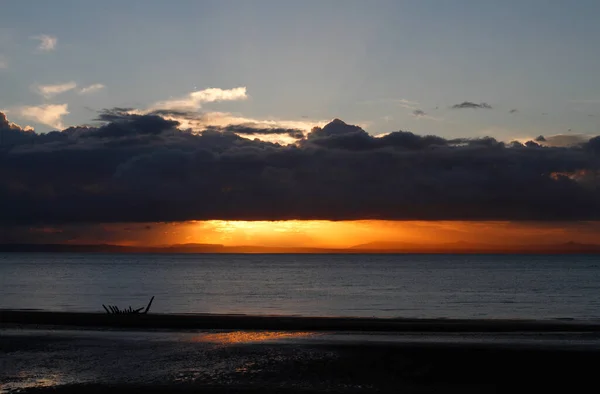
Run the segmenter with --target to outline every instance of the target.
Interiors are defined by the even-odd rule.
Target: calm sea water
[[[67,254],[0,254],[0,308],[27,308],[62,311],[103,311],[101,304],[141,307],[145,305],[151,296],[157,296],[151,311],[169,313],[218,313],[273,314],[316,316],[359,316],[449,318],[520,318],[553,319],[559,318],[600,319],[600,256],[492,255],[135,255]]]

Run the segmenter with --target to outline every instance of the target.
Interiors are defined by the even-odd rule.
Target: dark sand
[[[230,315],[198,314],[161,314],[111,315],[103,313],[85,313],[20,310],[0,310],[0,325],[14,324],[120,328],[139,329],[230,329],[261,330],[316,331],[356,331],[379,332],[546,332],[600,332],[600,323],[590,322],[559,320],[545,321],[510,320],[468,320],[446,319],[403,319],[381,318],[319,317]]]
[[[594,325],[570,322],[390,320],[228,316],[194,316],[148,315],[143,317],[3,311],[0,316],[0,388],[30,393],[235,393],[351,393],[374,392],[439,393],[537,392],[559,389],[575,393],[597,386],[597,366],[600,359],[600,330]],[[50,329],[38,327],[49,325],[61,325]],[[93,327],[92,323],[99,323],[104,328]],[[68,323],[82,325],[83,330]]]

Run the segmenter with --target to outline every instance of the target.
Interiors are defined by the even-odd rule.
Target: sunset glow
[[[503,248],[518,245],[557,245],[571,242],[595,244],[600,236],[600,222],[552,222],[432,221],[393,221],[375,220],[353,221],[328,221],[324,220],[306,221],[297,220],[283,221],[215,221],[193,221],[174,223],[126,223],[104,224],[100,226],[74,225],[27,227],[16,229],[4,235],[26,240],[33,243],[105,244],[126,246],[149,247],[190,244],[208,244],[229,247],[252,246],[274,248],[315,248],[343,249],[361,247],[376,249],[426,249],[433,246],[458,244],[462,248],[467,244],[484,244]]]
[[[598,225],[594,223],[579,223],[565,228],[565,224],[537,223],[426,221],[365,221],[211,221],[187,223],[181,225],[187,235],[183,238],[188,242],[216,243],[229,246],[246,245],[304,247],[347,248],[368,243],[429,244],[464,242],[484,243],[497,245],[538,243],[549,244],[572,241],[593,243],[598,238]]]
[[[548,7],[542,19],[537,5],[442,7],[421,2],[409,7],[398,1],[375,7],[362,1],[352,5],[323,2],[317,4],[221,4],[153,2],[152,6],[119,3],[114,10],[91,1],[52,7],[52,19],[45,14],[31,15],[27,6],[15,1],[2,10],[21,27],[0,32],[0,202],[0,246],[53,244],[117,246],[113,250],[167,248],[204,253],[271,252],[364,250],[429,250],[441,244],[450,252],[468,249],[467,244],[492,245],[491,251],[513,245],[599,244],[600,236],[600,99],[593,83],[598,62],[596,6]],[[107,30],[105,23],[76,17],[108,12],[123,19]],[[506,14],[524,17],[507,31]],[[581,27],[573,31],[563,22],[566,14]],[[274,21],[289,23],[289,28],[275,27]],[[485,21],[485,33],[472,21]],[[72,59],[87,59],[84,67]]]

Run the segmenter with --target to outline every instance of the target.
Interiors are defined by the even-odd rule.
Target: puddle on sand
[[[20,372],[13,377],[5,380],[0,379],[0,394],[8,393],[14,391],[31,388],[51,387],[60,385],[66,383],[62,375],[54,373],[36,373],[24,371],[18,371]]]

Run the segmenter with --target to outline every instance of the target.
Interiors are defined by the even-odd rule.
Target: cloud
[[[395,101],[400,107],[412,110],[416,110],[419,104],[418,102],[405,99],[397,99],[399,100],[395,100]]]
[[[423,136],[397,130],[377,139],[361,128],[336,119],[322,127],[317,127],[291,145],[283,145],[242,137],[236,131],[252,137],[254,131],[237,128],[208,128],[199,134],[182,128],[178,122],[156,115],[130,114],[123,109],[107,111],[98,117],[103,123],[96,127],[72,127],[60,132],[37,134],[0,121],[3,135],[10,135],[10,145],[0,150],[0,202],[5,209],[0,210],[0,223],[16,225],[125,222],[160,222],[216,219],[231,220],[323,219],[330,220],[363,219],[417,220],[509,220],[513,221],[600,220],[600,180],[595,176],[600,170],[600,136],[575,147],[543,147],[536,143],[506,145],[490,137],[475,139],[458,138],[450,140],[434,135]],[[582,177],[561,174],[587,174]],[[66,104],[60,113],[67,113]]]
[[[177,121],[182,129],[188,129],[197,133],[208,129],[226,131],[233,131],[236,127],[245,128],[250,128],[254,130],[264,130],[260,133],[255,131],[251,133],[245,133],[246,137],[250,135],[260,140],[287,145],[295,142],[297,138],[291,135],[302,131],[305,135],[315,126],[322,126],[328,123],[328,120],[310,120],[303,117],[303,120],[269,119],[258,119],[245,117],[226,112],[211,111],[207,112],[163,109],[145,110],[139,110],[128,108],[116,108],[117,112],[123,112],[127,114],[140,115],[157,115],[170,120]]]
[[[250,125],[257,128],[284,128],[305,130],[307,132],[316,125],[324,125],[329,121],[325,120],[305,120],[259,119],[245,117],[226,112],[213,111],[200,113],[192,111],[191,112],[181,111],[156,110],[149,113],[155,114],[175,120],[179,121],[184,128],[191,128],[197,131],[201,131],[211,126],[223,127],[233,125]]]
[[[86,87],[84,87],[79,90],[79,94],[89,94],[94,93],[101,90],[105,88],[105,85],[98,83],[97,84],[93,84]]]
[[[231,101],[244,100],[248,98],[246,91],[246,87],[239,87],[231,89],[210,88],[193,92],[184,97],[162,101],[155,104],[150,109],[191,111],[200,109],[203,103],[207,103],[225,101]]]
[[[69,113],[67,104],[44,104],[46,105],[34,106],[23,106],[18,109],[19,114],[24,118],[49,126],[58,129],[62,129],[64,126],[61,118]]]
[[[517,109],[512,109],[508,112],[512,114],[519,112]]]
[[[546,136],[539,136],[534,140],[544,146],[553,147],[566,147],[579,146],[585,143],[590,140],[591,136],[583,134],[556,134],[558,135]]]
[[[97,120],[104,122],[113,122],[128,119],[132,116],[148,115],[153,116],[159,116],[164,119],[176,122],[182,129],[197,133],[205,131],[220,132],[229,132],[249,138],[255,138],[264,141],[286,145],[295,143],[299,139],[304,137],[314,125],[325,125],[328,121],[317,121],[269,120],[261,120],[236,116],[228,113],[218,112],[210,112],[204,113],[167,110],[155,110],[151,112],[140,111],[129,108],[114,108],[101,112]]]
[[[45,52],[49,52],[55,50],[57,45],[58,40],[57,37],[52,36],[43,34],[45,35],[39,35],[31,38],[38,40],[39,40],[38,50],[41,51]]]
[[[5,58],[4,56],[0,55],[0,70],[9,68],[8,67],[8,62]]]
[[[492,106],[487,103],[483,102],[478,104],[478,103],[471,102],[467,101],[461,102],[463,103],[453,105],[451,108],[452,109],[492,109]]]
[[[242,130],[250,128],[254,130],[263,130],[263,132],[252,131],[244,134],[268,142],[277,143],[287,145],[296,141],[299,130],[307,134],[314,125],[321,126],[326,124],[328,120],[309,120],[306,116],[302,116],[302,120],[270,119],[258,119],[245,117],[227,112],[211,111],[199,111],[204,103],[223,101],[246,100],[248,97],[245,86],[231,89],[210,88],[194,92],[183,98],[165,100],[156,103],[149,108],[143,110],[131,108],[127,109],[117,108],[117,112],[121,111],[133,115],[157,115],[169,120],[177,121],[182,129],[188,129],[197,133],[208,129],[226,131],[238,127]]]
[[[445,120],[442,118],[432,116],[420,109],[417,109],[412,112],[413,116],[419,119],[423,119],[441,122]]]
[[[231,125],[223,127],[208,126],[206,130],[225,132],[231,132],[242,136],[269,135],[286,135],[294,139],[301,139],[305,137],[304,131],[300,129],[271,128],[266,128],[256,127],[255,124],[249,124]]]
[[[51,98],[55,96],[66,92],[76,88],[77,86],[76,82],[71,81],[66,83],[49,85],[37,85],[36,90],[39,94],[46,98]]]

